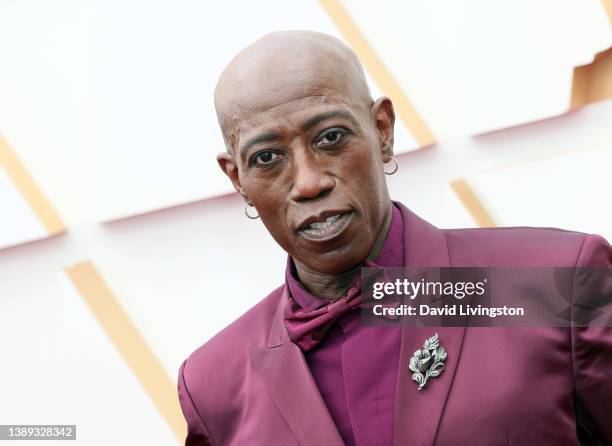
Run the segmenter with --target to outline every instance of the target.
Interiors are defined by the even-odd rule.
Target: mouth
[[[320,216],[307,218],[304,223],[301,224],[297,232],[303,237],[309,240],[318,241],[328,241],[341,234],[341,233],[347,226],[353,212],[339,211],[323,212]]]

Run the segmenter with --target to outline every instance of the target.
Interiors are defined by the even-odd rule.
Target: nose
[[[301,155],[297,155],[294,160],[293,169],[293,185],[290,192],[290,198],[294,201],[302,201],[319,197],[324,195],[333,189],[335,185],[335,181],[333,177],[327,170],[327,164],[318,160],[312,152]]]

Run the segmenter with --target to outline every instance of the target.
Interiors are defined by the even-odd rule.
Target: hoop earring
[[[383,169],[385,174],[388,175],[393,175],[396,171],[397,173],[398,168],[398,164],[396,159],[394,158],[396,157],[392,157],[391,160],[392,161],[395,163],[394,169],[392,171],[388,172]]]
[[[259,218],[259,214],[258,214],[255,216],[250,215],[248,211],[248,206],[254,207],[255,206],[248,204],[250,203],[245,203],[245,209],[244,207],[245,215],[250,219],[255,219]]]

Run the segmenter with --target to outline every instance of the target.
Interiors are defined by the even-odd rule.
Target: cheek
[[[260,196],[252,201],[258,210],[261,220],[271,232],[277,233],[287,226],[285,215],[286,215],[285,206],[282,200],[278,200],[277,197],[264,196]]]
[[[384,174],[382,160],[377,154],[370,150],[357,153],[353,157],[351,169],[342,173],[349,193],[357,204],[359,210],[361,227],[359,235],[354,239],[355,248],[371,248],[371,244],[376,238],[380,227],[383,221],[386,210],[388,193],[387,191],[386,178]]]
[[[276,191],[274,187],[267,185],[264,187],[253,187],[248,190],[245,187],[245,192],[250,197],[258,212],[262,222],[275,240],[282,245],[288,239],[289,229],[287,221],[287,206],[286,197],[280,192]]]
[[[282,195],[279,191],[279,187],[276,187],[274,179],[263,177],[244,170],[241,174],[241,182],[242,190],[246,196],[250,199],[258,210],[260,216],[269,215],[273,213],[278,208]]]
[[[343,160],[340,168],[345,182],[351,189],[356,196],[368,201],[376,201],[383,196],[386,186],[386,181],[381,157],[371,149],[354,152],[349,160]]]

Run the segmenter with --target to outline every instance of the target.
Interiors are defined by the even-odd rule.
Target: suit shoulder
[[[551,266],[575,266],[585,241],[591,236],[582,232],[566,230],[560,228],[516,226],[517,227],[480,228],[442,229],[448,246],[451,263],[457,265],[461,264],[479,266],[522,266],[526,267]]]
[[[275,313],[276,313],[284,285],[280,285],[264,298],[194,351],[187,359],[191,369],[205,363],[209,364],[215,361],[222,361],[226,363],[231,357],[236,357],[237,350],[244,350],[250,345],[264,345],[267,339]]]
[[[184,383],[183,390],[188,393],[202,419],[207,420],[208,427],[215,431],[223,425],[216,422],[240,414],[241,404],[238,397],[242,384],[247,378],[248,351],[251,345],[265,345],[282,293],[283,285],[274,290],[267,296],[189,355],[182,365],[179,378]]]

